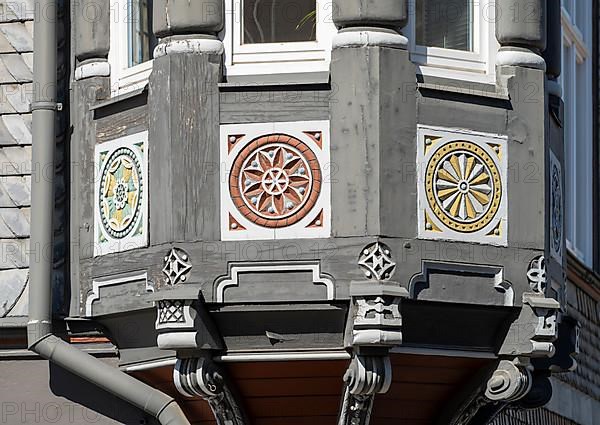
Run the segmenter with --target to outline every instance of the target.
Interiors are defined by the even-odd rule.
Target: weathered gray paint
[[[414,168],[416,153],[416,103],[414,99],[416,82],[414,65],[409,61],[409,54],[406,50],[381,47],[341,48],[332,50],[331,79],[337,93],[330,99],[331,123],[331,157],[334,173],[332,183],[332,234],[339,237],[377,235],[412,237],[416,236],[416,175]]]
[[[322,274],[332,276],[335,282],[335,295],[337,300],[348,300],[349,283],[354,280],[364,280],[364,275],[357,264],[358,257],[363,248],[375,239],[371,237],[351,237],[333,239],[223,242],[216,241],[175,243],[175,245],[186,252],[193,267],[184,286],[188,288],[194,285],[201,290],[208,303],[214,302],[213,296],[217,278],[229,276],[228,264],[263,261],[291,264],[313,260],[320,260]],[[396,271],[392,278],[408,290],[413,277],[422,273],[422,260],[460,264],[489,264],[503,267],[503,278],[513,286],[515,305],[520,305],[522,293],[529,290],[526,274],[531,260],[541,254],[544,250],[520,249],[507,249],[500,247],[454,242],[382,238],[391,249],[394,260],[397,264]],[[162,271],[164,258],[173,245],[165,244],[131,251],[127,255],[113,254],[82,261],[82,295],[85,299],[91,288],[92,279],[114,276],[133,271],[145,270],[158,291],[165,291],[164,276]],[[281,301],[277,281],[265,280],[261,291],[262,297],[256,301]],[[135,306],[145,305],[146,301],[138,297],[131,299],[123,298],[114,299],[115,309],[127,310]],[[455,299],[472,299],[472,289],[467,285],[453,288]],[[427,295],[431,299],[446,301],[446,288]],[[477,300],[483,304],[490,304],[489,296]],[[252,291],[246,291],[237,296],[252,297]],[[311,289],[312,280],[304,284]]]
[[[89,59],[107,58],[110,46],[110,14],[111,2],[108,0],[77,0],[72,3],[74,22],[74,49],[76,57],[80,62]],[[115,11],[117,15],[116,19],[126,19],[127,12],[121,8],[117,7]]]
[[[69,191],[70,195],[70,218],[69,223],[70,233],[70,267],[71,299],[70,310],[72,315],[79,312],[80,293],[79,283],[83,278],[80,274],[80,260],[93,256],[94,230],[94,181],[95,177],[94,162],[94,148],[96,137],[96,127],[90,107],[95,102],[108,96],[110,83],[107,78],[93,78],[72,83],[72,95],[71,122],[73,126],[72,142],[70,146],[70,166],[71,186]]]
[[[138,95],[117,104],[107,105],[101,108],[94,109],[94,115],[96,126],[96,143],[101,143],[148,130],[148,119],[147,92],[143,92]]]
[[[154,33],[159,37],[164,37],[174,35],[216,33],[221,30],[224,24],[224,0],[197,0],[185,2],[181,1],[155,0],[153,7],[153,17]]]
[[[150,189],[149,193],[150,239],[152,245],[173,241],[194,240],[215,240],[219,238],[219,148],[219,96],[217,86],[221,78],[221,55],[200,54],[196,55],[175,54],[155,59],[149,87],[149,167]]]
[[[507,0],[497,0],[496,3],[496,37],[502,46],[521,46],[532,47],[540,52],[544,50],[546,45],[546,0],[534,0],[525,2],[521,1]]]
[[[507,126],[509,163],[508,186],[508,233],[509,246],[532,249],[545,250],[547,234],[545,230],[546,202],[545,184],[546,166],[545,124],[547,117],[545,86],[545,75],[543,71],[521,67],[502,67],[500,78],[507,78],[506,84],[511,100],[511,107],[507,113]]]
[[[332,3],[333,17],[334,23],[339,27],[362,26],[385,27],[396,28],[404,26],[408,17],[408,0],[337,0]]]
[[[336,86],[329,87],[323,83],[322,85],[280,86],[255,87],[233,86],[220,89],[220,124],[263,122],[278,122],[324,120],[329,120],[329,103],[337,101],[338,90]]]

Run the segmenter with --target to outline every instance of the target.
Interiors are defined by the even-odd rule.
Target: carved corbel
[[[164,283],[158,291],[147,297],[148,301],[153,301],[157,311],[155,326],[157,333],[157,344],[160,349],[173,350],[219,350],[223,348],[222,339],[205,306],[204,298],[198,287],[192,284],[186,284],[192,268],[188,255],[182,249],[172,248],[164,258],[164,264],[162,270],[164,276]]]
[[[338,425],[368,425],[375,395],[385,393],[389,390],[392,380],[392,372],[389,349],[402,344],[402,320],[400,307],[402,298],[408,297],[408,291],[397,283],[390,280],[396,267],[390,248],[383,243],[377,242],[364,247],[359,257],[358,264],[368,281],[352,282],[350,287],[351,303],[347,335],[347,345],[354,353],[351,363],[344,377],[346,385]]]
[[[548,358],[553,356],[555,352],[554,343],[558,336],[558,317],[561,307],[557,299],[546,297],[547,289],[546,267],[544,257],[540,256],[531,261],[527,275],[527,279],[532,292],[523,293],[522,300],[522,308],[518,319],[512,324],[506,339],[500,351],[500,355],[515,356],[523,356],[533,358]]]
[[[192,358],[178,359],[174,369],[174,382],[177,389],[181,394],[187,397],[200,397],[208,402],[215,418],[217,425],[243,425],[248,424],[247,418],[242,408],[234,394],[223,373],[213,361],[205,356],[198,358]]]
[[[356,349],[363,346],[378,347],[392,347],[402,344],[402,320],[400,310],[401,299],[409,297],[408,291],[397,283],[390,280],[396,267],[390,248],[383,243],[377,242],[364,248],[359,256],[358,264],[368,280],[351,283],[350,293],[352,301],[350,320],[351,339],[347,345]]]
[[[548,377],[542,374],[538,374],[526,359],[516,359],[512,361],[508,360],[501,360],[493,371],[488,371],[487,381],[484,377],[483,385],[478,384],[470,397],[458,407],[450,420],[444,420],[443,424],[456,425],[475,425],[488,424],[508,406],[513,405],[529,409],[543,406],[551,399],[552,389]]]
[[[487,399],[494,402],[513,402],[519,400],[525,396],[531,389],[533,379],[531,372],[528,368],[507,360],[503,360],[499,364],[497,368],[487,382],[485,393]]]
[[[523,306],[520,314],[517,320],[512,324],[504,343],[500,351],[500,355],[513,356],[513,357],[520,356],[535,358],[553,357],[555,350],[554,341],[558,338],[557,324],[560,305],[557,301],[551,298],[546,298],[542,294],[534,293],[527,293],[523,295]]]
[[[389,390],[392,380],[392,373],[391,364],[389,356],[369,356],[355,355],[344,377],[346,385],[344,393],[344,397],[339,420],[339,425],[368,425],[370,420],[371,411],[374,403],[375,394],[385,393]]]

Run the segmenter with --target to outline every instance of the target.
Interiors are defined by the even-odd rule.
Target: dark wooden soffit
[[[227,370],[233,386],[237,388],[241,400],[248,413],[252,425],[337,425],[343,389],[343,376],[350,362],[341,361],[310,361],[231,363],[222,366]],[[392,354],[393,384],[387,395],[377,395],[370,425],[432,425],[440,412],[454,394],[462,388],[476,372],[490,360],[398,354]],[[205,401],[198,399],[186,399],[178,394],[173,384],[172,373],[174,369],[170,366],[132,373],[139,379],[167,393],[176,398],[193,424],[198,425],[215,424],[210,408]]]

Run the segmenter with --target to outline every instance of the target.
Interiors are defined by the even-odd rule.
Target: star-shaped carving
[[[164,266],[162,270],[166,277],[164,282],[170,285],[174,285],[186,281],[188,273],[192,267],[187,254],[182,250],[176,248],[172,248],[169,253],[164,259]]]
[[[366,247],[363,251],[359,259],[358,264],[363,270],[366,277],[370,279],[381,280],[389,280],[394,273],[396,265],[392,258],[390,249],[387,245],[377,242]]]

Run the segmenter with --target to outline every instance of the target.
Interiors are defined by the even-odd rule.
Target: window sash
[[[331,46],[333,37],[337,32],[332,18],[333,4],[325,0],[316,0],[316,41],[243,44],[243,23],[241,7],[242,3],[237,0],[227,0],[226,23],[225,31],[221,34],[225,47],[225,62],[227,75],[278,74],[312,72],[327,72],[329,68]]]
[[[409,0],[409,22],[405,30],[409,40],[409,46],[411,54],[411,60],[417,64],[419,74],[429,75],[489,83],[495,83],[495,55],[499,47],[495,36],[493,0],[478,0],[472,1],[473,8],[472,17],[472,47],[471,51],[458,50],[418,45],[416,41],[416,2],[421,0]]]
[[[137,22],[132,14],[132,6],[133,0],[116,0],[114,4],[111,4],[110,13],[110,49],[108,58],[111,68],[111,96],[121,95],[145,86],[152,70],[152,59],[132,66],[132,48],[133,26],[132,21]],[[154,52],[149,52],[150,56]]]
[[[566,217],[565,226],[568,249],[582,261],[591,266],[593,261],[593,196],[592,192],[593,170],[593,120],[591,84],[593,76],[590,44],[592,23],[591,3],[589,0],[567,1],[563,0],[562,19],[563,40],[561,84],[563,88],[563,99],[565,103],[565,137]],[[582,20],[581,16],[586,16],[587,20]]]

